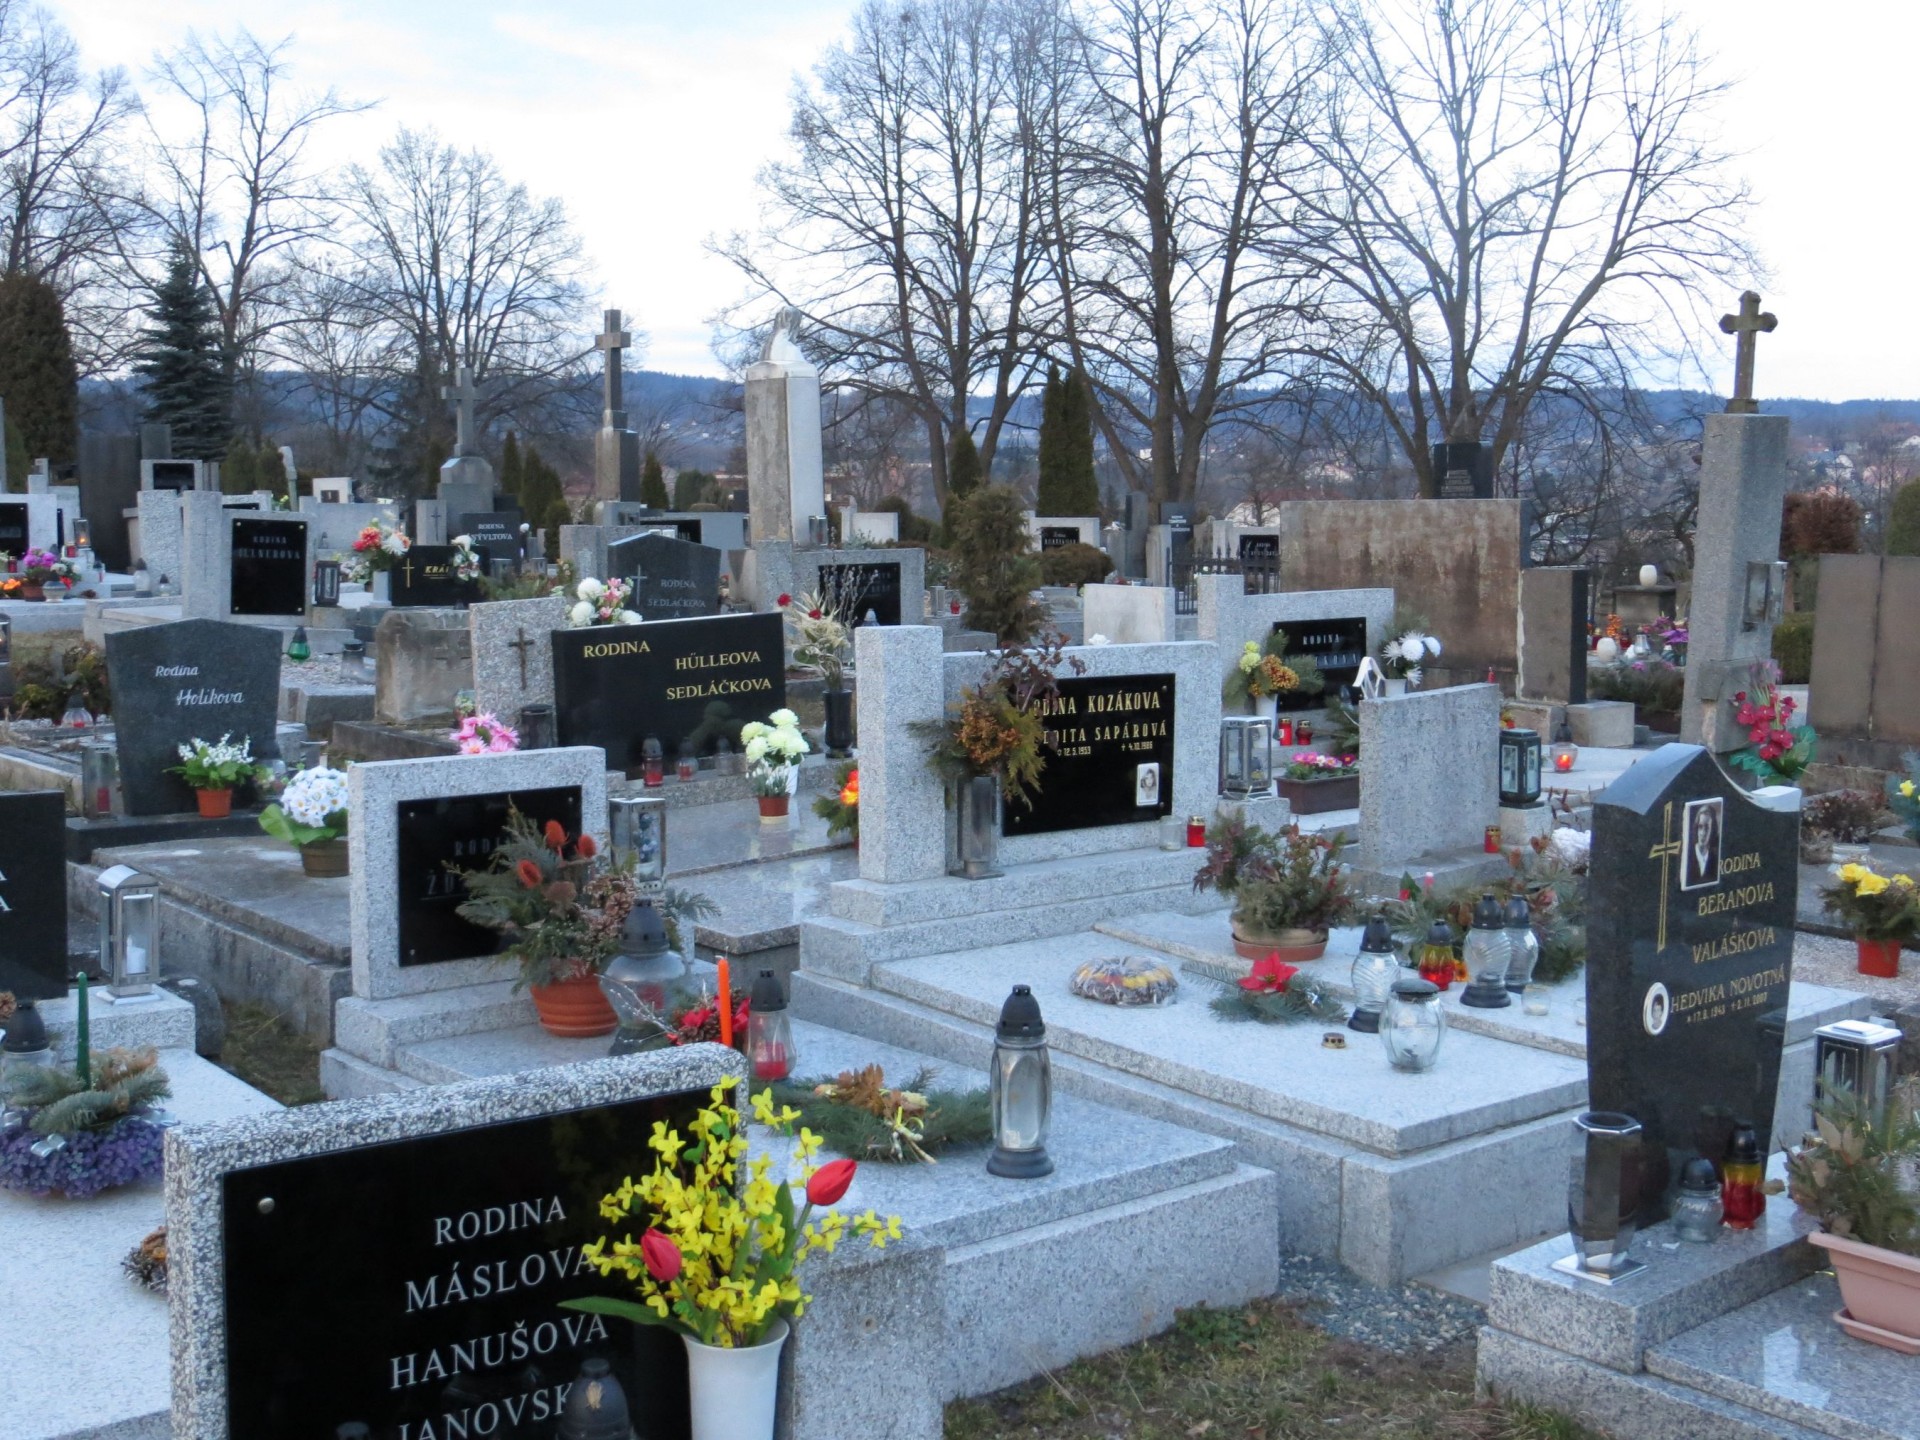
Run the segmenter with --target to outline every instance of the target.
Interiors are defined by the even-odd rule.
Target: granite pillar
[[[941,782],[926,762],[927,742],[909,731],[916,721],[938,721],[944,714],[942,631],[935,626],[862,626],[855,631],[861,782],[860,877],[869,881],[904,882],[938,878],[945,873],[945,799]]]

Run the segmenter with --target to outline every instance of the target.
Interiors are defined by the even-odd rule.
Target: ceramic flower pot
[[[601,989],[597,976],[590,974],[548,985],[531,985],[529,990],[543,1027],[550,1034],[564,1038],[588,1038],[609,1034],[616,1028],[617,1016]]]
[[[788,795],[767,796],[763,795],[758,797],[759,815],[763,822],[785,819],[789,815],[790,799]]]
[[[1837,1278],[1845,1308],[1836,1318],[1857,1338],[1912,1353],[1920,1352],[1920,1259],[1851,1239],[1816,1231],[1806,1237],[1812,1244],[1824,1248]]]
[[[1359,808],[1359,780],[1358,773],[1325,779],[1299,780],[1281,776],[1275,780],[1279,794],[1288,801],[1294,815],[1304,815]]]
[[[1242,958],[1255,961],[1275,954],[1283,964],[1298,965],[1320,958],[1324,954],[1328,941],[1328,932],[1299,928],[1289,928],[1267,933],[1249,924],[1236,915],[1231,922],[1235,951]]]
[[[46,597],[44,583],[28,582],[23,582],[20,594],[20,599],[28,601],[44,601]]]
[[[780,1357],[789,1329],[786,1320],[776,1320],[762,1343],[750,1347],[726,1348],[706,1345],[682,1335],[688,1356],[691,1440],[773,1440]]]
[[[299,845],[299,849],[304,873],[313,878],[337,878],[346,876],[349,872],[348,842],[343,837]]]
[[[199,789],[195,791],[198,812],[202,818],[216,819],[228,817],[231,813],[232,789]]]
[[[1882,978],[1897,978],[1899,974],[1899,961],[1901,942],[1898,938],[1884,939],[1871,939],[1856,936],[1858,972],[1864,975]]]
[[[1390,697],[1405,695],[1409,688],[1409,681],[1405,678],[1385,677],[1383,694]]]

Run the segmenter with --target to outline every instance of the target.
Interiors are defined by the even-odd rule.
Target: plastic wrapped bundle
[[[1086,962],[1075,970],[1070,981],[1070,990],[1076,996],[1108,1004],[1124,1006],[1158,1005],[1171,1003],[1178,988],[1178,980],[1167,963],[1138,956],[1099,958]]]

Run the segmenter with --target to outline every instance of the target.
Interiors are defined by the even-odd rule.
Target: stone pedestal
[[[753,542],[805,540],[808,517],[826,515],[824,491],[818,373],[778,324],[762,360],[747,368],[745,384],[745,431]]]
[[[1572,739],[1578,746],[1598,748],[1631,748],[1635,742],[1635,712],[1632,703],[1624,701],[1597,701],[1566,706],[1566,714]]]
[[[1586,700],[1586,637],[1588,618],[1588,572],[1582,567],[1540,567],[1520,571],[1517,695],[1527,699],[1576,704]]]
[[[603,426],[595,435],[595,495],[602,500],[636,502],[640,499],[641,460],[638,434],[630,430]]]
[[[862,626],[855,631],[855,654],[858,677],[857,706],[862,768],[860,874],[865,881],[901,882],[935,879],[945,874],[944,803],[941,783],[925,762],[926,742],[908,729],[914,722],[940,719],[944,712],[942,631],[934,626]]]

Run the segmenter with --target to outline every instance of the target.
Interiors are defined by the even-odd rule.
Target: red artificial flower
[[[1276,952],[1256,961],[1250,974],[1238,982],[1239,987],[1250,992],[1279,994],[1285,991],[1291,978],[1298,973],[1298,969],[1279,960]]]
[[[642,1258],[648,1272],[655,1282],[667,1285],[679,1276],[683,1265],[683,1255],[676,1243],[656,1228],[650,1227],[644,1232],[641,1243]]]
[[[811,609],[808,613],[808,618],[817,620],[822,618],[822,610],[817,609]]]
[[[543,876],[539,867],[532,860],[521,860],[516,867],[516,875],[523,887],[531,889],[536,888],[542,883]]]
[[[590,834],[583,833],[578,840],[576,847],[576,852],[581,858],[592,859],[597,853],[597,844]]]
[[[777,598],[777,602],[781,607],[785,607],[791,604],[792,598],[790,594],[782,593]]]
[[[556,820],[549,820],[545,825],[543,833],[545,842],[550,849],[559,852],[563,850],[567,841],[565,829]]]
[[[807,1182],[806,1191],[808,1203],[818,1206],[833,1206],[844,1197],[852,1182],[857,1166],[853,1159],[841,1158],[822,1166]]]

